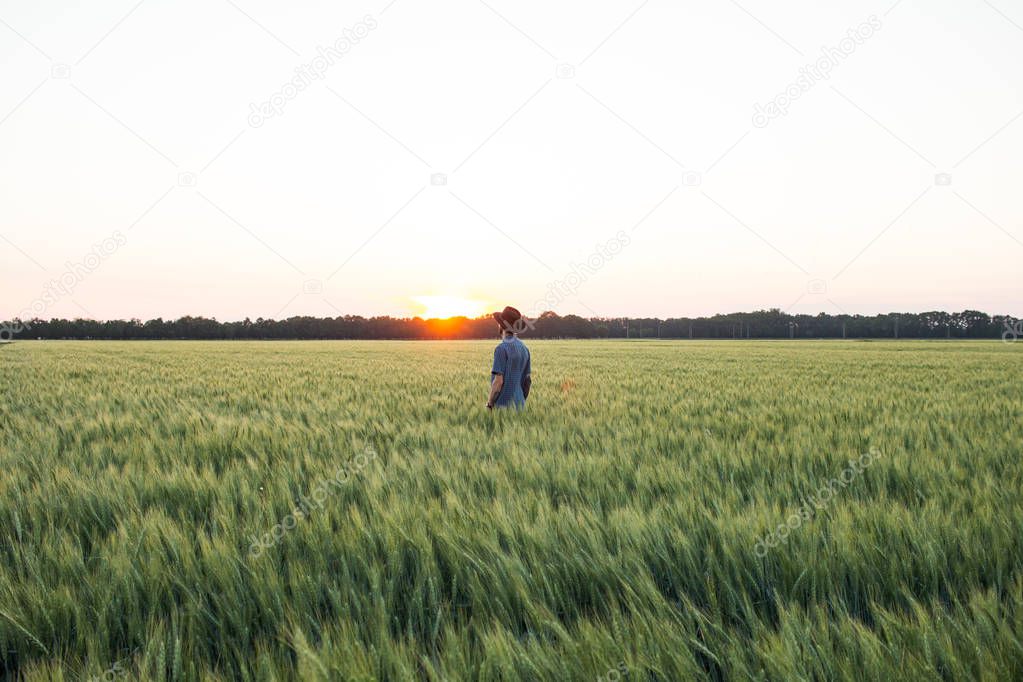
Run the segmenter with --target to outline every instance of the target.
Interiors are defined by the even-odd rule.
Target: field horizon
[[[634,338],[693,339],[936,338],[1017,340],[1023,333],[1023,321],[1006,314],[991,315],[980,311],[901,313],[897,312],[869,315],[790,314],[777,308],[697,317],[584,317],[545,312],[523,316],[517,331],[527,338],[555,339]],[[187,316],[174,320],[152,319],[148,320],[24,319],[0,322],[0,341],[21,338],[61,340],[193,339],[197,340],[236,339],[363,339],[367,340],[406,339],[490,339],[496,335],[496,324],[491,316],[453,316],[440,318],[340,315],[334,318],[301,316],[278,320],[261,318],[221,322],[214,318]]]

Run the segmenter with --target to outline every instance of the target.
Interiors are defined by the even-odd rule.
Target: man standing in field
[[[521,313],[516,309],[509,306],[499,313],[493,313],[494,319],[498,322],[502,340],[495,349],[491,378],[491,387],[487,405],[487,409],[510,407],[523,408],[529,393],[531,384],[531,363],[530,352],[517,336],[523,325]]]

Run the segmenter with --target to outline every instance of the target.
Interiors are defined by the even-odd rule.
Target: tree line
[[[979,311],[877,314],[872,316],[854,315],[790,315],[776,309],[692,318],[590,318],[546,312],[525,324],[521,336],[536,338],[734,339],[843,338],[970,338],[975,339],[998,338],[1007,333],[1023,334],[1018,320],[1006,315],[993,316]],[[222,322],[212,318],[187,316],[174,320],[113,320],[61,319],[17,321],[0,324],[0,341],[11,338],[34,339],[189,339],[212,340],[251,339],[474,339],[494,338],[498,331],[491,317],[438,319],[347,316],[328,318],[298,316],[280,320],[263,319]]]

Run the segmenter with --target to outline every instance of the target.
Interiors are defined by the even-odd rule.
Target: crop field
[[[527,341],[533,353],[533,392],[523,413],[484,410],[493,342],[15,342],[0,350],[0,677],[30,680],[962,680],[1023,680],[1023,344],[987,342]]]

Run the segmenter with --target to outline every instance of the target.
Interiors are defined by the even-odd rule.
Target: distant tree
[[[878,314],[873,316],[849,315],[789,315],[775,308],[744,313],[719,314],[701,318],[587,318],[544,311],[521,334],[527,338],[708,338],[712,339],[753,338],[893,338],[897,322],[899,338],[999,338],[1007,326],[1011,328],[1018,323],[1009,315],[992,316],[979,311]],[[222,323],[212,318],[187,316],[171,321],[158,318],[143,322],[139,319],[99,321],[83,319],[31,319],[15,337],[49,339],[478,339],[495,337],[496,327],[490,316],[472,319],[463,317],[442,320],[344,315],[331,318],[297,316],[278,321],[261,318]]]

